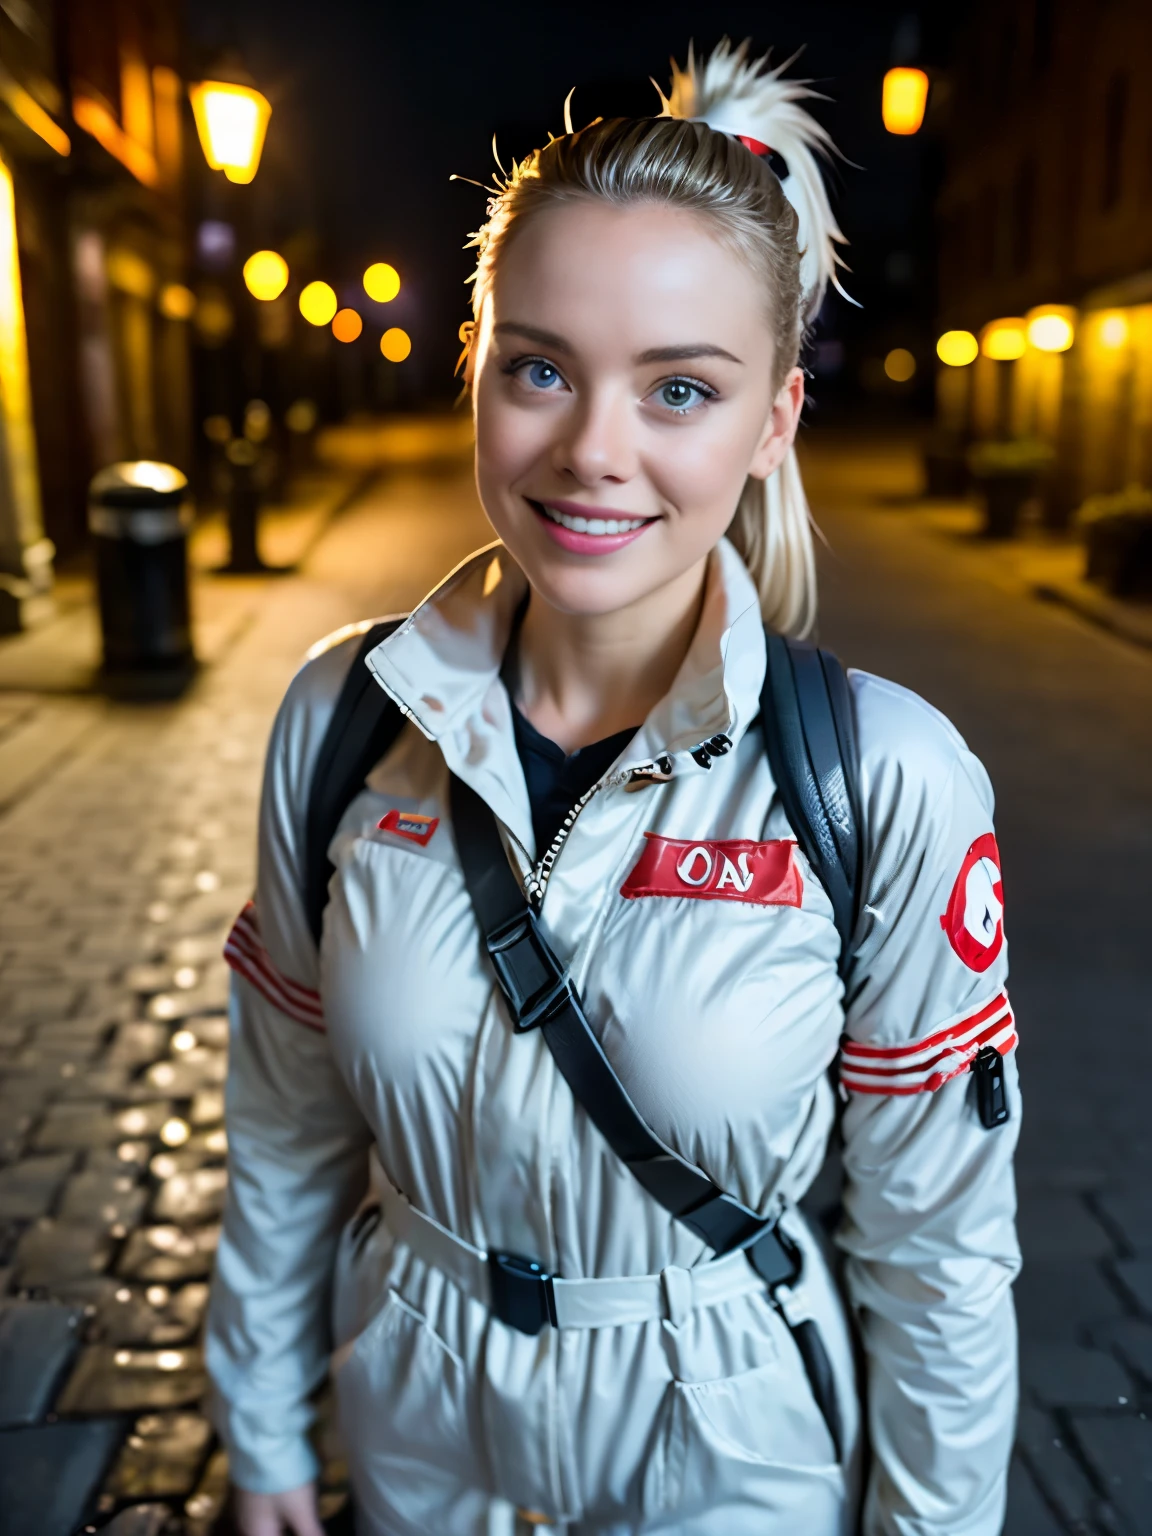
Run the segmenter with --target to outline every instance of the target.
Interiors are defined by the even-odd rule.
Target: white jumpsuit
[[[500,545],[467,560],[367,662],[411,720],[346,813],[330,850],[336,867],[318,955],[301,907],[303,827],[311,769],[358,639],[346,636],[318,650],[292,683],[274,728],[265,774],[256,901],[240,916],[226,951],[236,972],[227,1106],[232,1172],[206,1346],[218,1420],[238,1485],[273,1492],[314,1476],[310,1399],[331,1363],[363,1531],[372,1536],[465,1536],[497,1530],[515,1506],[579,1533],[682,1533],[687,1536],[837,1536],[862,1526],[868,1536],[993,1536],[1000,1530],[1017,1395],[1012,1280],[1018,1268],[1011,1159],[1020,1119],[991,791],[983,770],[946,719],[910,692],[866,674],[851,674],[861,750],[867,896],[844,992],[830,904],[793,839],[774,789],[757,718],[766,653],[754,586],[726,541],[710,558],[702,619],[678,677],[550,852],[537,849],[500,665],[526,580]],[[633,1100],[658,1135],[740,1201],[767,1214],[783,1199],[806,1263],[791,1309],[817,1319],[833,1362],[849,1442],[840,1466],[785,1321],[755,1282],[710,1303],[692,1290],[711,1253],[645,1193],[576,1105],[538,1031],[515,1036],[490,972],[459,867],[446,803],[449,768],[488,802],[529,890],[548,864],[540,921],[580,987],[588,1016]],[[565,1279],[659,1275],[660,1317],[517,1333],[384,1222],[353,1223],[372,1147],[379,1182],[466,1244],[531,1256]],[[870,1469],[860,1491],[858,1402],[844,1308],[809,1232],[791,1208],[819,1170],[835,1115],[827,1070],[841,1048],[845,1151],[844,1283],[866,1362]],[[985,1043],[1004,1054],[1011,1123],[987,1132],[976,1115],[970,1061]],[[705,768],[691,750],[721,734],[734,747]]]

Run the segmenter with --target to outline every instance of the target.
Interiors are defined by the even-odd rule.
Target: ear
[[[798,427],[805,397],[804,372],[798,365],[790,371],[774,400],[761,437],[749,466],[748,475],[765,481],[779,467],[793,443]]]

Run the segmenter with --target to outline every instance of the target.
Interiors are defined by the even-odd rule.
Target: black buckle
[[[527,1335],[537,1335],[545,1325],[557,1326],[553,1277],[536,1261],[507,1252],[490,1252],[488,1256],[492,1312],[504,1323]]]
[[[487,936],[486,943],[499,983],[511,1010],[515,1031],[525,1032],[555,1016],[574,995],[566,972],[540,931],[534,911],[526,907],[523,912]]]
[[[803,1259],[799,1246],[774,1222],[747,1247],[747,1256],[753,1268],[765,1282],[771,1296],[782,1285],[793,1287],[802,1275]]]

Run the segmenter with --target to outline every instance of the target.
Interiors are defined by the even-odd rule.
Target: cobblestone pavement
[[[951,717],[989,769],[997,796],[997,833],[1004,859],[1012,994],[1019,1026],[1025,1114],[1018,1168],[1023,1273],[1017,1287],[1024,1389],[1007,1536],[1056,1536],[1060,1532],[1152,1533],[1152,1128],[1147,1107],[1152,1076],[1152,964],[1147,929],[1152,899],[1152,656],[1029,594],[1027,572],[1013,553],[962,533],[962,520],[915,504],[915,460],[881,445],[824,444],[816,432],[805,469],[814,508],[831,546],[822,560],[823,637],[847,662],[881,673],[918,690]]]
[[[227,1467],[197,1406],[204,1383],[198,1336],[223,1190],[224,930],[249,893],[260,760],[273,710],[306,644],[348,619],[407,607],[486,534],[464,476],[448,470],[392,474],[332,526],[298,577],[269,583],[256,618],[179,705],[91,708],[70,751],[0,819],[0,1533],[4,1536],[71,1536],[85,1520],[108,1521],[115,1536],[208,1536],[219,1514]],[[954,718],[993,773],[1007,874],[1027,1113],[1020,1165],[1025,1270],[1019,1292],[1025,1394],[1008,1536],[1152,1531],[1152,1230],[1146,1090],[1150,1064],[1147,940],[1152,667],[1148,658],[1031,599],[991,551],[945,533],[900,498],[907,461],[873,446],[845,451],[830,442],[810,464],[814,502],[834,548],[825,563],[825,635],[847,659],[916,686]],[[326,1504],[338,1523],[342,1472],[328,1452]]]
[[[458,559],[489,537],[466,482],[400,472],[383,481],[334,525],[298,577],[269,583],[255,621],[182,703],[138,708],[92,705],[70,754],[0,820],[0,1532],[5,1536],[71,1536],[86,1518],[112,1519],[115,1536],[207,1536],[220,1514],[227,1465],[197,1407],[205,1385],[199,1334],[224,1191],[226,1139],[222,1123],[227,977],[220,953],[224,932],[250,892],[260,765],[272,714],[304,650],[316,638],[350,619],[409,607]],[[326,1513],[335,1515],[343,1501],[340,1468],[328,1453]]]

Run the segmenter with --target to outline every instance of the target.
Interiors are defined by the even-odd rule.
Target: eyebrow
[[[696,344],[681,344],[649,349],[640,354],[635,360],[640,365],[686,361],[707,358],[722,358],[742,366],[743,361],[725,349],[714,344],[700,343]],[[565,338],[548,330],[515,321],[503,321],[494,326],[495,334],[514,334],[555,351],[571,354],[573,348]]]
[[[650,349],[640,354],[636,361],[641,364],[659,363],[694,360],[704,358],[722,358],[742,366],[742,360],[723,348],[712,344],[696,344],[676,345]]]

